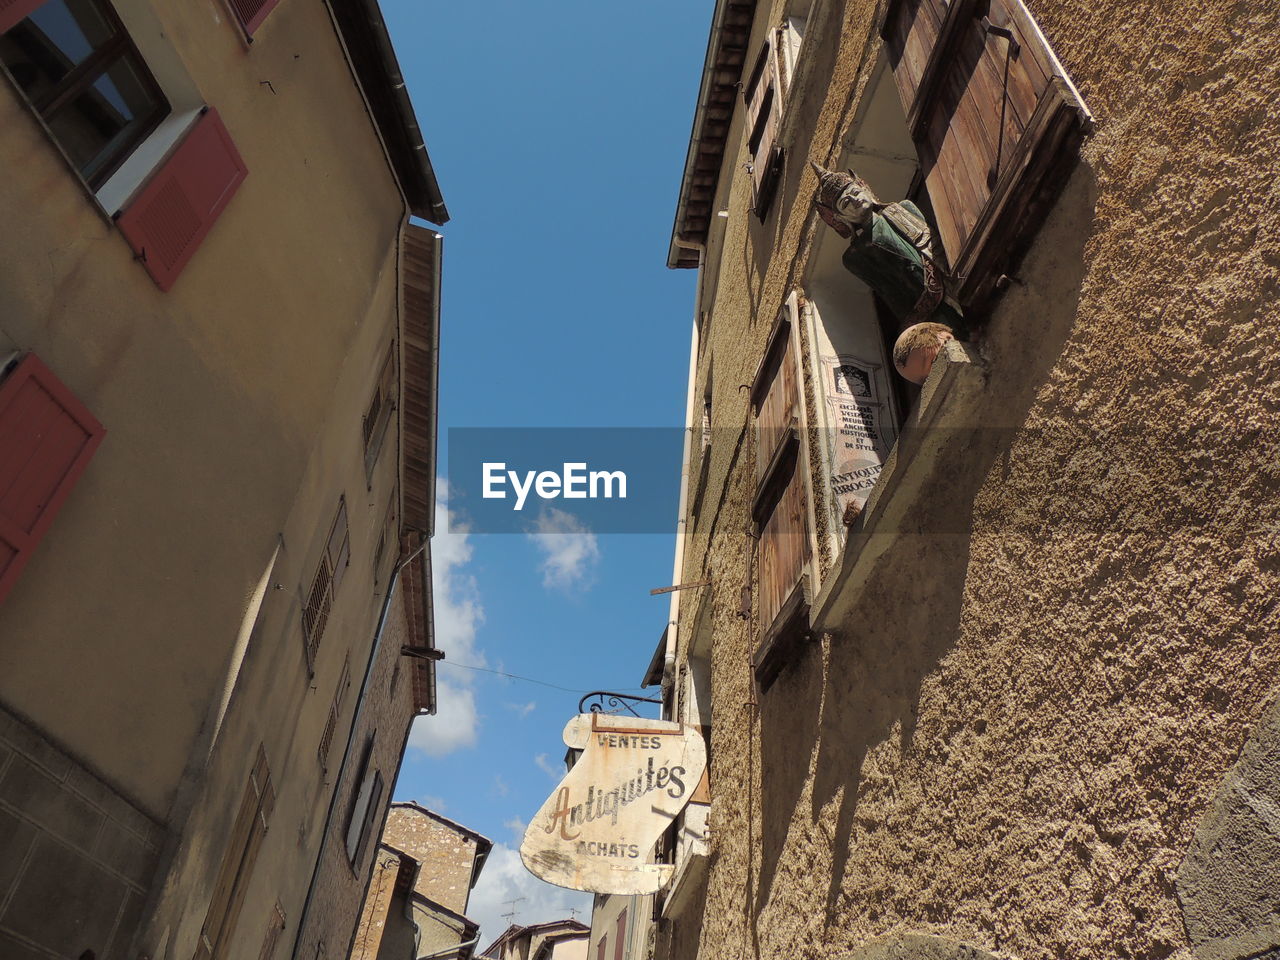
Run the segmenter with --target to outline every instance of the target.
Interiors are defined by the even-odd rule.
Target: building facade
[[[479,926],[465,915],[471,892],[492,848],[491,840],[414,802],[393,802],[387,814],[375,866],[350,951],[350,960],[468,960],[477,950]]]
[[[481,956],[490,960],[587,960],[587,951],[591,935],[590,928],[576,920],[568,919],[524,926],[513,924],[482,952]]]
[[[0,8],[0,157],[9,176],[0,196],[7,226],[0,239],[0,955],[17,958],[279,958],[303,955],[300,931],[318,926],[317,909],[339,879],[364,889],[411,716],[434,709],[429,549],[434,495],[440,236],[409,221],[410,215],[442,224],[448,217],[376,3],[357,0],[312,5],[272,0],[14,0]],[[308,946],[307,960],[345,951],[361,900],[352,895],[338,949]]]
[[[717,0],[667,263],[699,270],[688,396],[688,441],[675,573],[672,610],[659,667],[673,718],[710,728],[711,779],[705,872],[657,928],[656,957],[1215,957],[1269,957],[1280,945],[1274,809],[1278,801],[1275,425],[1280,399],[1272,333],[1278,260],[1272,183],[1280,167],[1280,113],[1271,101],[1280,12],[1266,3],[1127,4],[1021,0]],[[895,373],[895,342],[907,324],[943,317],[955,331],[919,389]],[[813,167],[854,171],[879,200],[841,221],[842,179],[820,180]],[[919,210],[928,233],[903,228]]]

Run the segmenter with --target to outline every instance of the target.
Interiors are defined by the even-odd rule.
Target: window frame
[[[399,404],[399,377],[397,344],[394,340],[389,347],[379,371],[374,390],[362,419],[362,431],[366,478],[367,482],[371,483],[374,470],[379,460],[387,431]]]
[[[884,54],[891,69],[931,199],[937,225],[935,252],[943,257],[955,281],[954,295],[970,315],[981,315],[1015,269],[1075,166],[1081,141],[1092,129],[1092,116],[1023,0],[989,0],[990,10],[972,0],[890,0],[881,31]],[[991,161],[987,169],[978,169],[974,159]],[[982,47],[972,65],[972,48]],[[1016,139],[1010,144],[1009,130],[1016,130]]]
[[[350,563],[350,533],[345,495],[340,496],[337,510],[328,530],[316,569],[308,589],[303,595],[301,618],[304,645],[309,673],[314,674],[316,656],[335,601],[337,591]]]
[[[79,177],[96,193],[173,111],[172,105],[112,4],[106,0],[82,0],[93,6],[111,31],[111,37],[36,99],[30,99],[4,62],[0,65],[16,91],[44,128],[47,135]],[[79,96],[85,93],[114,66],[121,63],[131,63],[141,84],[152,100],[152,107],[135,131],[110,150],[105,159],[89,173],[78,164],[50,125],[56,116]],[[29,14],[6,31],[6,35],[29,20]],[[34,13],[52,0],[46,0],[30,12]],[[94,159],[102,156],[101,150]]]
[[[748,566],[748,585],[756,597],[757,617],[756,645],[750,660],[758,690],[765,692],[810,636],[808,620],[811,569],[813,553],[810,517],[813,495],[807,474],[803,427],[804,400],[799,355],[799,331],[792,321],[787,304],[778,313],[752,385],[750,396],[752,415],[752,445],[756,462],[755,491],[751,507],[752,562]],[[792,572],[776,543],[776,537],[800,537],[799,552],[788,559],[796,561]],[[776,569],[795,581],[767,594],[768,579]],[[794,510],[800,528],[787,532],[787,516],[778,511]]]
[[[227,946],[235,930],[263,839],[268,831],[276,797],[265,752],[265,745],[260,744],[241,802],[210,897],[210,902],[197,941],[194,960],[225,960]]]
[[[374,736],[370,736],[366,747],[357,789],[353,796],[346,829],[345,848],[349,863],[353,871],[359,876],[361,863],[368,848],[374,822],[385,791],[385,784],[380,771],[373,763]]]

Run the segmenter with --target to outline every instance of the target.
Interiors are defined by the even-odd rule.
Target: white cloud
[[[512,832],[515,843],[520,844],[527,829],[527,824],[517,817],[503,822],[503,826]]]
[[[571,908],[577,908],[579,921],[590,923],[591,894],[567,890],[541,881],[526,870],[516,848],[496,842],[483,868],[479,879],[470,896],[466,914],[481,926],[480,947],[487,947],[513,922],[525,925],[569,918]],[[524,898],[515,904],[516,916],[508,919],[501,916],[512,911],[510,900]]]
[[[541,512],[528,536],[543,555],[541,566],[544,586],[567,589],[575,585],[588,586],[595,565],[601,556],[596,537],[576,518],[570,514],[554,508],[546,508]]]
[[[476,631],[485,618],[476,579],[465,569],[472,557],[472,548],[466,528],[455,520],[450,530],[446,483],[442,477],[438,482],[438,501],[436,507],[436,532],[431,542],[435,645],[446,652],[447,660],[437,668],[437,715],[416,718],[409,738],[408,745],[436,757],[476,744],[481,717],[477,710],[471,675],[464,671],[451,671],[447,664],[454,663],[485,667],[485,657],[476,645]]]
[[[535,710],[537,705],[533,700],[525,704],[511,703],[507,703],[506,707],[516,713],[520,719],[525,719],[529,714]]]
[[[557,767],[551,762],[547,753],[539,753],[534,758],[535,764],[554,782],[559,782],[564,775],[563,769]]]
[[[474,746],[478,737],[479,721],[474,693],[470,688],[442,679],[437,672],[437,714],[433,716],[423,716],[415,719],[408,739],[408,746],[420,750],[433,757],[441,757],[461,748]]]
[[[499,774],[495,774],[493,783],[492,794],[501,797],[507,796],[510,792],[510,788],[504,778]]]

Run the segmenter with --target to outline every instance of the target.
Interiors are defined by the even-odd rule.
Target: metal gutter
[[[430,541],[424,536],[413,550],[401,558],[389,579],[387,591],[383,599],[370,652],[357,698],[356,705],[328,806],[315,864],[295,933],[295,940],[291,955],[296,957],[303,933],[306,929],[318,879],[334,821],[339,795],[343,793],[343,786],[353,751],[353,747],[367,701],[368,688],[380,648],[390,609],[401,574],[419,555],[428,550]],[[403,757],[403,748],[400,754],[401,761]]]
[[[391,165],[413,215],[439,225],[446,223],[449,217],[384,19],[376,0],[325,0],[346,48],[349,62],[368,103],[371,115],[381,135]]]

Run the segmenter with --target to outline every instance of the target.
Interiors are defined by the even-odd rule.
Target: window
[[[315,657],[329,617],[334,597],[349,565],[350,553],[350,542],[345,501],[343,496],[339,502],[337,514],[331,526],[320,561],[311,583],[302,617],[308,664],[314,669]]]
[[[1020,0],[892,0],[882,34],[935,215],[942,247],[958,284],[957,295],[966,309],[978,308],[990,298],[1001,274],[1011,271],[1073,165],[1076,151],[1091,122],[1083,102]]]
[[[399,538],[398,509],[399,493],[398,486],[393,488],[383,522],[379,539],[375,551],[373,563],[374,582],[378,583],[381,578],[381,572],[388,545],[392,545],[394,554],[398,555]]]
[[[767,689],[791,656],[793,650],[808,634],[806,586],[810,553],[807,496],[799,430],[801,396],[796,342],[789,313],[785,307],[777,319],[750,393],[753,411],[756,491],[751,510],[756,537],[755,564],[758,575],[758,643],[751,661],[759,688]]]
[[[362,421],[366,474],[371,475],[378,458],[386,429],[397,404],[396,357],[394,343],[389,350],[380,371],[371,401]]]
[[[34,3],[12,0],[0,17],[0,60],[82,178],[96,191],[169,111],[169,104],[112,8],[100,0],[49,0]]]
[[[616,921],[615,931],[614,960],[623,960],[625,953],[626,940],[627,910],[624,906]]]
[[[597,947],[596,960],[607,960],[606,956],[607,934],[602,934],[598,942]]]
[[[17,360],[6,375],[4,362],[0,361],[0,602],[4,599],[69,496],[103,438],[106,430],[35,355],[29,353]]]
[[[350,659],[349,655],[345,658],[342,670],[329,711],[328,718],[317,749],[317,755],[321,767],[327,771],[330,751],[339,720],[346,693],[350,685]]]
[[[384,786],[380,772],[372,767],[372,753],[373,741],[372,736],[366,747],[359,788],[352,805],[346,836],[346,851],[353,868],[358,869],[369,843],[378,814]]]
[[[229,0],[230,5],[237,19],[246,35],[251,37],[280,0]]]
[[[214,888],[195,954],[195,960],[221,960],[228,957],[228,945],[244,901],[255,861],[267,830],[275,799],[264,748],[260,745],[229,840]]]
[[[782,166],[782,151],[776,142],[781,116],[781,89],[776,44],[777,30],[771,30],[763,45],[743,91],[746,108],[746,127],[748,138],[749,166],[753,182],[753,210],[762,221],[766,216]]]
[[[137,37],[150,37],[149,57],[161,67],[163,86],[113,8],[104,0],[5,0],[0,3],[0,61],[65,156],[105,210],[112,215],[137,258],[162,290],[169,291],[248,173],[217,111],[203,104],[198,91],[177,62],[174,50],[156,48],[164,28],[142,4],[125,9]]]

